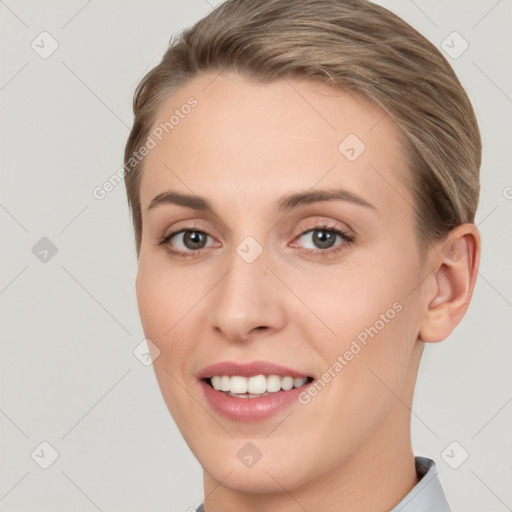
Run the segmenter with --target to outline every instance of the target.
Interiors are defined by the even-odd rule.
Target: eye
[[[353,242],[355,239],[337,227],[323,224],[321,225],[316,225],[302,232],[298,239],[300,241],[299,248],[308,255],[321,257],[325,257],[333,254],[337,252]],[[207,233],[194,227],[190,227],[169,233],[162,236],[160,240],[156,245],[165,245],[167,251],[171,256],[184,257],[198,257],[202,255],[204,249],[208,248],[207,243],[208,238],[212,238]],[[307,244],[308,239],[314,244],[314,248],[302,247],[305,242]],[[297,243],[293,242],[290,246],[297,247]],[[213,246],[221,246],[217,241]]]
[[[354,239],[338,227],[326,225],[318,225],[305,231],[299,236],[298,240],[301,241],[301,246],[307,243],[308,239],[314,246],[302,248],[306,253],[315,256],[322,256],[334,254],[343,248],[344,246],[349,245],[354,241]],[[295,243],[290,246],[295,247]],[[336,244],[337,239],[340,243]]]
[[[168,252],[173,256],[186,257],[195,257],[202,254],[202,249],[206,249],[206,243],[209,236],[208,234],[198,229],[192,228],[172,232],[163,236],[160,240],[157,245],[165,245]],[[177,247],[177,251],[172,247]],[[174,238],[176,240],[172,242]]]

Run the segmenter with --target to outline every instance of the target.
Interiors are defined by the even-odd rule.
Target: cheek
[[[159,352],[158,356],[153,363],[156,375],[160,385],[171,386],[178,385],[171,376],[179,377],[182,373],[184,363],[188,360],[190,345],[189,341],[190,336],[183,332],[187,325],[187,314],[190,314],[192,305],[196,302],[195,293],[190,292],[190,287],[186,287],[184,282],[180,282],[179,273],[168,274],[163,267],[153,263],[149,264],[140,259],[136,283],[136,294],[139,314],[145,337],[150,340],[157,348]],[[171,396],[162,389],[166,397]]]
[[[377,337],[382,340],[388,337],[395,338],[398,333],[407,331],[408,336],[412,332],[408,322],[414,319],[411,290],[418,273],[413,258],[400,263],[394,257],[385,262],[380,258],[376,261],[362,259],[358,262],[341,265],[318,279],[308,279],[295,283],[298,295],[305,298],[309,309],[317,314],[318,324],[323,331],[311,338],[319,351],[333,354],[350,347],[351,341],[357,339],[363,344]],[[404,322],[404,316],[410,320]]]
[[[145,269],[144,265],[139,264],[136,285],[136,294],[139,314],[145,336],[158,346],[161,351],[161,339],[166,331],[170,328],[171,314],[173,308],[172,293],[171,289],[165,286],[162,280],[158,279],[156,274],[153,270],[149,271]]]
[[[151,341],[157,347],[158,355],[153,362],[153,368],[163,397],[167,407],[177,424],[184,424],[197,407],[187,389],[191,383],[183,381],[183,369],[186,362],[190,357],[190,349],[189,336],[183,331],[186,325],[186,315],[191,306],[195,302],[193,297],[187,298],[187,290],[179,280],[178,275],[174,280],[157,264],[152,263],[147,265],[144,260],[139,260],[139,266],[136,283],[136,292],[139,314],[145,337]],[[186,415],[183,411],[189,411]]]
[[[400,263],[391,257],[387,264],[367,263],[342,269],[336,274],[315,283],[314,290],[311,284],[305,285],[299,293],[310,298],[308,304],[329,328],[312,336],[311,341],[315,352],[321,355],[322,366],[319,370],[324,380],[329,382],[321,393],[330,403],[344,403],[344,410],[333,409],[334,425],[348,417],[366,417],[362,424],[369,424],[394,403],[396,399],[390,389],[399,392],[404,382],[418,331],[419,315],[418,301],[414,293],[410,294],[418,274],[413,257]],[[305,320],[302,329],[311,333]]]
[[[166,341],[172,339],[175,329],[179,326],[179,322],[190,308],[196,294],[193,287],[188,286],[184,274],[179,272],[169,272],[168,268],[155,258],[146,258],[142,257],[139,262],[136,284],[136,294],[139,313],[145,335],[164,351]]]

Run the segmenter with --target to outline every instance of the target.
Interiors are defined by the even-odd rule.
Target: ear
[[[429,280],[434,283],[427,297],[426,306],[422,319],[418,338],[426,342],[438,342],[446,338],[461,321],[469,305],[473,292],[479,267],[481,243],[479,231],[475,225],[467,223],[458,226],[451,231],[443,242],[435,247],[431,256],[431,260],[434,264],[434,269]]]

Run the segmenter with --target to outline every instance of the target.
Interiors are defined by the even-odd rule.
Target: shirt
[[[415,456],[415,466],[419,481],[415,486],[390,512],[451,512],[438,476],[435,462],[431,459],[420,456]],[[205,512],[203,502],[196,510],[196,512]]]

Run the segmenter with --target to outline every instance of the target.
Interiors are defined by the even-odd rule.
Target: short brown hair
[[[162,103],[199,73],[209,71],[236,71],[251,79],[266,83],[285,77],[309,78],[352,92],[361,93],[383,108],[396,124],[405,138],[407,162],[411,172],[410,183],[415,200],[417,231],[421,247],[425,248],[433,241],[441,239],[458,224],[474,221],[480,188],[481,141],[478,125],[470,100],[452,68],[438,49],[401,18],[384,8],[365,0],[228,0],[208,15],[173,39],[159,64],[146,74],[136,89],[133,103],[134,123],[125,148],[125,183],[135,231],[136,251],[139,257],[142,234],[140,183],[144,160],[134,162],[133,156],[147,138]]]

